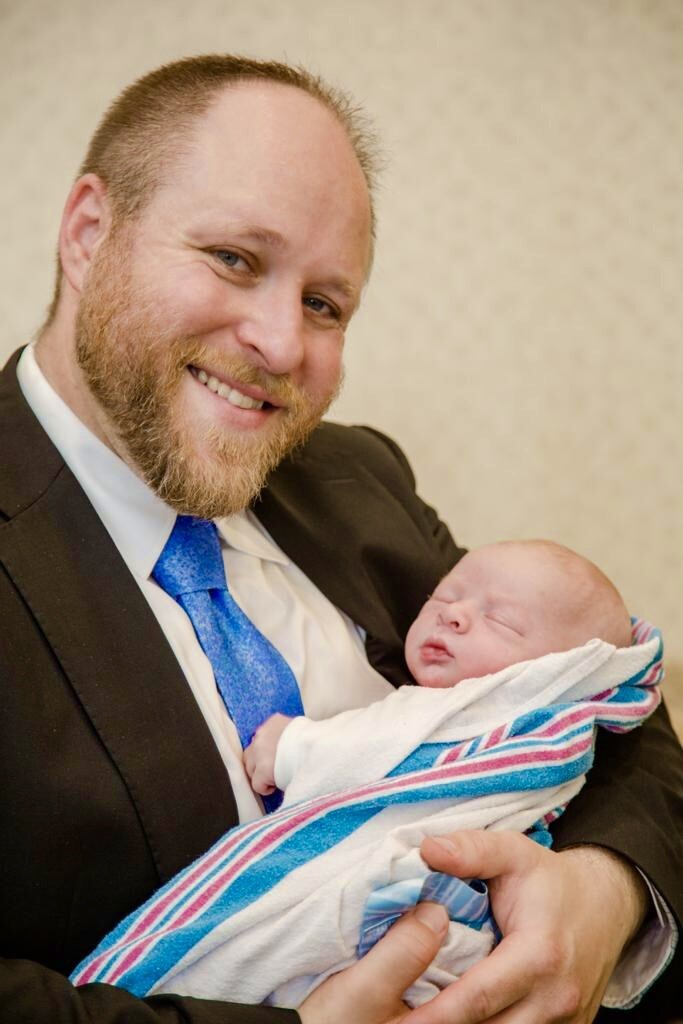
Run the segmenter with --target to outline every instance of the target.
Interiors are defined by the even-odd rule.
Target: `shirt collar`
[[[248,555],[267,561],[275,562],[282,565],[287,565],[291,561],[279,547],[250,509],[232,516],[217,519],[216,524],[219,532],[227,544],[236,550]]]
[[[22,392],[35,415],[83,489],[130,569],[139,577],[145,579],[149,577],[173,528],[177,514],[146,485],[120,457],[113,452],[84,425],[50,385],[39,367],[32,344],[24,350],[18,364],[17,375]],[[216,520],[219,532],[228,545],[248,555],[288,565],[289,560],[250,511]]]

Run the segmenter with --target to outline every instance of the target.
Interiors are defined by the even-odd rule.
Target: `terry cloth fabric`
[[[620,650],[598,639],[574,650],[521,663],[484,678],[464,681],[450,691],[404,687],[368,708],[344,713],[331,722],[310,723],[322,732],[306,745],[300,771],[292,779],[282,808],[275,814],[235,828],[112,931],[71,976],[75,984],[102,982],[118,985],[140,996],[163,991],[216,999],[295,1006],[326,976],[356,960],[361,927],[378,935],[376,904],[387,903],[389,915],[419,898],[430,872],[418,853],[422,838],[464,828],[515,828],[544,841],[548,827],[579,789],[592,762],[596,726],[624,732],[641,723],[658,705],[662,650],[660,633],[640,621],[634,623],[634,646]],[[471,925],[454,920],[438,960],[408,993],[410,1005],[419,1005],[490,951],[495,940],[491,919],[480,903],[471,909]],[[340,750],[331,749],[324,734],[325,726],[347,726]],[[439,875],[426,884],[440,886]]]

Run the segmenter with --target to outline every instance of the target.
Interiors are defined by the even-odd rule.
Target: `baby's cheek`
[[[417,655],[419,650],[420,642],[419,638],[421,630],[421,625],[419,617],[411,626],[406,637],[404,649],[405,658],[409,668],[414,677],[416,673]]]

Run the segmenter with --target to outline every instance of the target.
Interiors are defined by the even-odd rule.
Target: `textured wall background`
[[[683,5],[677,0],[387,0],[253,0],[243,5],[217,0],[119,0],[94,5],[91,0],[0,0],[1,269],[0,356],[5,356],[39,326],[51,287],[53,252],[62,203],[96,119],[118,88],[158,63],[187,54],[224,49],[303,62],[352,91],[371,113],[383,137],[388,163],[379,202],[380,234],[373,281],[349,337],[346,390],[334,412],[338,419],[373,423],[398,437],[417,469],[421,492],[437,505],[461,541],[471,545],[502,537],[543,535],[562,540],[594,558],[614,579],[632,608],[663,627],[670,661],[670,691],[683,663],[682,571],[683,567],[683,343]]]

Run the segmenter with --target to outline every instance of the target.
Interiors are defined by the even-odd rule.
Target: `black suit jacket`
[[[162,996],[141,1001],[103,985],[74,991],[63,978],[116,922],[236,823],[236,809],[226,772],[186,681],[152,613],[89,502],[24,401],[16,381],[14,358],[0,377],[0,624],[1,729],[0,928],[0,1020],[34,1024],[81,1021],[87,1010],[97,1022],[189,1021],[195,1024],[230,1024],[298,1019],[292,1012]],[[307,445],[277,470],[254,510],[277,542],[334,603],[366,630],[369,660],[395,684],[408,676],[402,653],[404,634],[428,592],[462,553],[434,512],[416,497],[411,471],[397,446],[373,431],[323,424]],[[675,836],[676,770],[661,763],[661,752],[678,748],[664,722],[657,722],[601,751],[594,779],[565,816],[559,842],[600,842],[623,852],[641,865],[675,906],[680,855]],[[617,813],[604,813],[607,796]]]

